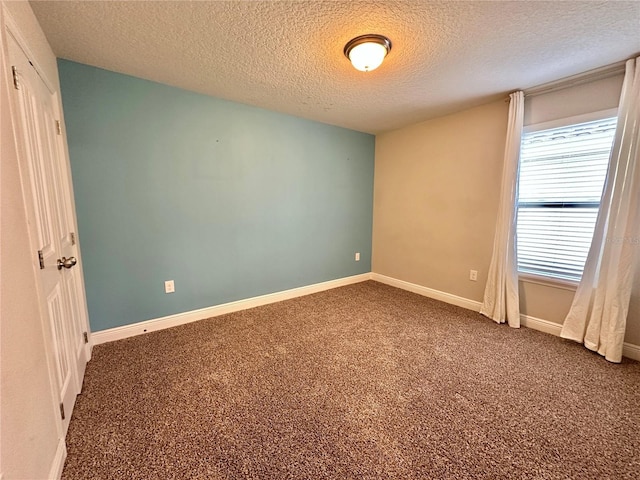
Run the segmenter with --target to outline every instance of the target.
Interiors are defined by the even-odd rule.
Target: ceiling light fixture
[[[391,49],[392,43],[387,37],[377,34],[368,34],[355,37],[347,43],[344,48],[344,54],[351,62],[356,70],[367,72],[374,70],[380,66],[384,59]]]

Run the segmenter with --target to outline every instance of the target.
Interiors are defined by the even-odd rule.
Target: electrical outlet
[[[174,281],[172,280],[167,280],[169,281],[165,281],[165,293],[173,293],[175,292],[175,288]]]
[[[360,261],[360,254],[361,253],[357,252],[355,254],[355,261]]]
[[[477,281],[477,276],[478,272],[475,270],[470,270],[469,279],[471,281]]]

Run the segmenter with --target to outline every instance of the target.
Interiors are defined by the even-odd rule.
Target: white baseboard
[[[67,454],[65,442],[65,438],[60,438],[57,446],[55,455],[50,469],[48,478],[57,480],[61,478]]]
[[[556,336],[560,336],[562,325],[546,320],[535,317],[530,316],[523,314],[520,315],[521,326],[522,326],[540,331]]]
[[[372,280],[474,311],[479,312],[481,306],[480,302],[376,273],[367,273],[357,275],[251,298],[196,310],[140,322],[133,324],[92,333],[90,337],[92,346],[131,337],[233,312],[256,307],[311,294],[368,280]],[[527,315],[521,314],[521,325],[530,328],[559,337],[562,326],[556,323]],[[623,349],[623,356],[640,361],[640,346],[625,342]]]
[[[371,273],[371,279],[379,282],[441,301],[475,311],[480,312],[481,303],[473,300],[433,289],[376,273]],[[522,326],[544,332],[556,336],[560,336],[562,325],[546,320],[522,314],[520,316]],[[640,361],[640,346],[628,343],[624,343],[623,350],[623,356],[631,359]]]
[[[93,345],[105,343],[164,329],[200,320],[273,303],[319,292],[372,279],[370,273],[361,274],[283,291],[205,308],[140,322],[133,324],[95,332],[91,333],[91,340]]]
[[[623,350],[622,354],[623,356],[633,360],[640,361],[640,346],[633,344],[624,342],[623,346]]]
[[[379,282],[424,296],[438,300],[464,308],[478,312],[480,312],[481,302],[476,301],[419,285],[390,277],[376,273],[371,273],[371,279]]]
[[[542,319],[521,314],[521,325],[530,328],[557,336],[559,336],[562,329],[562,325]],[[623,345],[623,351],[622,355],[627,358],[640,361],[640,346],[625,342]]]

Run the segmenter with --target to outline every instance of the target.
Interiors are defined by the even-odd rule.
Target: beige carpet
[[[95,347],[69,429],[65,479],[502,479],[638,479],[640,470],[640,363],[626,360],[615,366],[579,345],[529,329],[516,330],[494,324],[478,314],[374,282],[367,282]]]

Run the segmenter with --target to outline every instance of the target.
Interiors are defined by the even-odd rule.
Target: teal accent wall
[[[64,60],[58,60],[91,328],[96,331],[371,271],[374,146],[374,136],[218,99]],[[164,294],[164,280],[175,280],[176,293]],[[361,252],[361,261],[354,262],[354,252]]]

